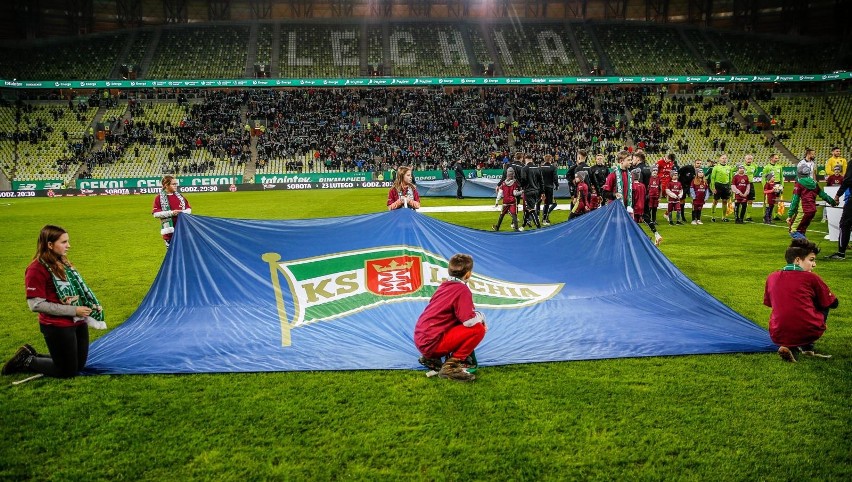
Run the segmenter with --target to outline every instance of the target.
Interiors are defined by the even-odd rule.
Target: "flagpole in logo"
[[[265,253],[260,257],[269,264],[273,287],[276,300],[276,305],[281,325],[282,346],[291,346],[290,324],[287,319],[283,295],[281,291],[280,281],[278,276],[278,272],[281,268],[279,262],[282,256],[277,253]]]

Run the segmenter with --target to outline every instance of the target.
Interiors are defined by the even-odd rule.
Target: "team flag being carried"
[[[341,218],[279,221],[242,220],[183,215],[155,282],[139,308],[127,321],[92,344],[87,370],[91,373],[171,373],[420,368],[412,338],[414,323],[447,273],[447,261],[455,253],[470,253],[474,259],[474,273],[469,282],[477,308],[486,314],[489,331],[476,351],[480,366],[535,362],[687,354],[775,351],[767,332],[706,293],[686,277],[653,246],[620,203],[612,203],[576,220],[533,232],[494,234],[445,223],[408,209]]]

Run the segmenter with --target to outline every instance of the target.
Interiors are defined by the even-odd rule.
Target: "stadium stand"
[[[273,26],[269,24],[261,24],[258,29],[257,49],[256,60],[257,63],[262,64],[271,65],[272,61],[273,30]]]
[[[799,42],[783,41],[774,37],[759,35],[746,35],[734,33],[707,30],[707,34],[719,47],[725,56],[733,62],[734,72],[748,74],[773,74],[818,73],[830,70],[831,57],[836,47],[829,43],[807,41],[803,39]]]
[[[598,68],[602,67],[599,55],[596,50],[590,34],[587,29],[586,25],[581,23],[575,23],[573,26],[573,30],[583,56],[585,56],[588,65],[592,68]]]
[[[705,74],[705,70],[690,53],[677,32],[673,28],[648,25],[620,24],[599,24],[594,27],[603,47],[608,54],[618,75],[666,75],[676,71],[679,75],[694,74]]]
[[[567,36],[566,27],[562,25],[528,25],[523,26],[509,25],[495,25],[490,31],[494,43],[503,66],[505,74],[510,76],[581,75],[580,67]]]
[[[354,25],[336,25],[330,26],[318,25],[282,25],[280,43],[279,69],[281,77],[316,77],[335,78],[358,77],[360,73],[360,58],[359,53],[361,29]]]
[[[420,76],[471,76],[471,67],[461,29],[452,24],[439,24],[431,23],[425,24],[392,24],[390,31],[390,58],[395,76],[409,77]]]
[[[846,130],[841,129],[830,106],[832,100],[842,102],[840,99],[831,99],[827,96],[803,95],[777,95],[770,100],[760,101],[761,106],[769,113],[773,113],[778,125],[774,130],[775,134],[786,134],[781,142],[796,156],[803,157],[805,148],[809,147],[816,150],[818,160],[823,160],[830,156],[830,148],[835,145],[840,146],[847,145],[849,141],[848,132],[848,117],[846,117]]]
[[[92,146],[92,139],[89,129],[97,109],[89,106],[84,102],[75,103],[61,102],[44,102],[32,104],[20,102],[19,107],[5,105],[0,111],[3,133],[3,139],[0,148],[3,158],[4,171],[11,179],[30,180],[66,179],[72,177],[79,162],[75,159]]]
[[[99,34],[90,36],[70,39],[42,40],[23,46],[6,47],[0,50],[0,78],[10,79],[45,80],[83,80],[106,79],[115,64],[127,38],[126,34]]]
[[[218,26],[164,28],[146,78],[157,79],[231,78],[243,78],[245,73],[249,27],[242,25],[216,25]]]

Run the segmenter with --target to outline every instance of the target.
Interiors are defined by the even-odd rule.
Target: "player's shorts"
[[[731,190],[730,185],[721,183],[715,183],[715,189],[716,191],[714,195],[714,200],[726,200],[730,199],[731,194]]]
[[[754,201],[755,199],[755,188],[754,183],[750,183],[750,189],[748,194],[747,195],[747,201]]]

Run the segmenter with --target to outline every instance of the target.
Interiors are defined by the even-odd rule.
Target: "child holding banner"
[[[769,322],[769,332],[773,343],[779,345],[778,354],[786,362],[796,362],[795,352],[814,357],[829,358],[830,356],[814,352],[814,343],[824,334],[829,309],[837,308],[838,300],[821,278],[812,272],[816,265],[816,256],[820,250],[816,244],[806,239],[793,239],[785,254],[787,265],[780,270],[769,275],[765,287],[764,304],[772,309]]]
[[[413,177],[411,167],[403,166],[398,169],[393,185],[389,191],[387,202],[388,210],[394,210],[404,207],[412,209],[419,209],[420,205],[420,198],[416,188],[412,181]]]
[[[456,254],[450,258],[448,265],[449,278],[440,285],[416,323],[414,333],[414,343],[422,355],[419,359],[420,363],[430,369],[437,370],[440,377],[464,382],[475,380],[475,375],[467,370],[464,363],[484,337],[487,329],[484,314],[474,310],[472,293],[466,282],[472,276],[473,258],[466,254]],[[444,355],[447,359],[442,362]]]
[[[45,225],[38,236],[36,256],[25,271],[25,278],[27,303],[31,311],[38,313],[39,326],[51,355],[38,354],[30,344],[24,344],[2,368],[3,375],[25,372],[64,378],[75,376],[83,369],[87,361],[89,346],[89,326],[98,329],[106,329],[103,312],[99,302],[67,257],[67,252],[70,248],[69,234],[59,226]]]
[[[169,247],[178,218],[178,214],[182,212],[187,214],[191,214],[191,207],[189,201],[177,190],[179,183],[177,179],[170,175],[166,175],[161,180],[161,184],[163,189],[154,201],[152,213],[155,218],[160,221],[161,227],[161,234],[167,248]]]

